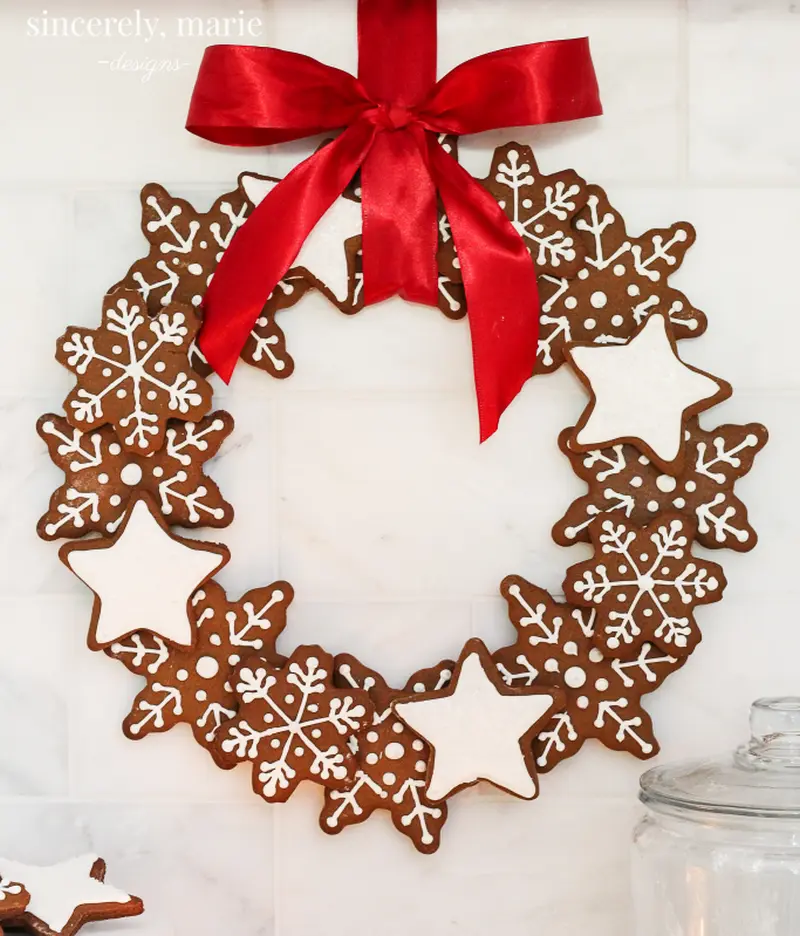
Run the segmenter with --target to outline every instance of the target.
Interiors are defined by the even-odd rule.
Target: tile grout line
[[[691,65],[690,49],[691,29],[691,22],[690,0],[681,0],[678,23],[679,59],[678,94],[680,136],[678,143],[678,183],[686,186],[690,185],[691,127],[690,115]]]

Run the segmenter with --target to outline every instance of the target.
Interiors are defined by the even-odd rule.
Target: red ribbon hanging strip
[[[225,253],[206,294],[200,346],[213,369],[228,382],[240,352],[267,299],[294,262],[306,238],[361,168],[364,292],[367,306],[394,295],[435,307],[438,301],[437,242],[437,193],[441,195],[459,257],[471,331],[481,442],[496,430],[500,416],[533,372],[537,352],[539,305],[535,267],[522,240],[494,199],[437,143],[437,134],[465,135],[493,129],[551,123],[599,115],[602,111],[587,39],[551,41],[503,49],[467,61],[436,82],[436,0],[359,0],[359,78],[298,53],[263,47],[213,46],[206,50],[192,98],[187,128],[200,137],[229,146],[266,146],[342,128],[344,132],[289,173],[254,210]]]

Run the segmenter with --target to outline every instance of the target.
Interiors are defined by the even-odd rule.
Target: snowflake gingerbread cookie
[[[84,434],[56,414],[46,414],[37,422],[37,431],[48,447],[51,459],[65,474],[65,482],[52,495],[48,512],[41,519],[36,530],[43,539],[74,538],[90,533],[114,534],[119,528],[132,497],[139,492],[150,493],[168,524],[187,527],[226,527],[233,521],[233,508],[223,498],[216,484],[204,474],[204,468],[233,430],[233,418],[226,412],[215,412],[197,423],[176,421],[167,425],[164,448],[145,456],[124,450],[114,429],[110,425]]]
[[[694,522],[682,516],[668,514],[642,530],[624,522],[606,519],[590,530],[596,558],[571,566],[564,584],[565,597],[576,604],[597,609],[599,618],[595,631],[596,643],[606,652],[629,660],[648,641],[674,656],[686,657],[702,639],[693,614],[695,606],[721,600],[726,583],[721,567],[715,563],[695,557],[690,550],[694,535]]]
[[[594,645],[598,611],[556,602],[548,593],[518,576],[508,576],[501,585],[501,592],[508,604],[510,618],[518,633],[517,643],[493,653],[493,657],[505,683],[511,687],[558,686],[564,694],[564,704],[536,736],[533,745],[537,768],[544,773],[577,753],[587,739],[596,739],[612,750],[625,751],[643,759],[653,756],[659,749],[650,717],[642,707],[642,696],[657,689],[669,675],[680,667],[683,661],[662,651],[650,644],[643,644],[636,659],[625,661],[607,656]]]
[[[269,802],[284,802],[302,780],[312,780],[330,789],[346,789],[355,782],[355,759],[348,741],[371,719],[372,705],[366,692],[360,689],[339,690],[333,683],[334,658],[318,647],[299,647],[282,667],[277,667],[261,656],[248,657],[235,671],[232,680],[239,711],[238,716],[224,725],[217,738],[218,756],[222,763],[230,766],[247,761],[252,762],[253,790]]]
[[[214,743],[222,724],[237,716],[238,706],[232,682],[233,671],[244,656],[256,652],[276,662],[275,641],[286,625],[286,611],[293,598],[293,589],[285,582],[276,582],[269,586],[252,590],[235,602],[230,601],[219,584],[211,581],[197,591],[190,599],[196,634],[191,647],[184,649],[169,647],[159,635],[146,630],[134,633],[109,647],[106,654],[123,662],[129,670],[146,678],[147,684],[134,701],[130,712],[123,722],[124,734],[134,741],[154,732],[166,732],[179,723],[189,724],[198,743],[216,757],[218,750]]]
[[[155,452],[163,445],[168,419],[199,421],[210,409],[211,389],[206,380],[193,371],[189,363],[188,349],[199,327],[195,314],[189,306],[170,305],[151,319],[138,293],[119,290],[104,299],[102,324],[98,329],[70,328],[58,342],[56,358],[77,376],[76,386],[66,399],[64,406],[67,420],[76,428],[86,432],[108,424],[113,425],[123,449],[144,454]]]
[[[454,663],[447,661],[413,675],[404,690],[392,690],[380,674],[366,667],[352,656],[344,654],[335,659],[335,684],[341,687],[366,691],[374,707],[373,717],[352,740],[351,748],[357,760],[354,784],[347,790],[326,790],[324,807],[320,817],[320,825],[325,832],[334,834],[351,825],[365,821],[377,810],[388,810],[395,828],[411,840],[419,852],[430,853],[438,849],[442,829],[447,817],[446,804],[429,802],[426,792],[430,747],[397,718],[392,709],[392,702],[411,693],[435,692],[447,685],[452,677]]]

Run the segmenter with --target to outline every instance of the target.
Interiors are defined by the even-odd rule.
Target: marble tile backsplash
[[[640,763],[592,745],[543,781],[543,800],[529,805],[481,787],[456,797],[438,854],[422,858],[381,814],[332,838],[318,830],[319,790],[303,787],[285,807],[270,807],[253,796],[246,768],[222,773],[182,728],[133,744],[119,730],[139,682],[116,663],[84,647],[92,597],[36,535],[34,526],[59,478],[33,428],[39,414],[59,409],[71,377],[53,361],[54,342],[68,324],[95,324],[102,295],[143,251],[137,190],[154,178],[199,204],[207,204],[245,169],[282,173],[312,150],[313,141],[252,153],[206,145],[182,130],[197,63],[208,40],[178,35],[179,17],[258,17],[261,31],[252,41],[299,50],[352,71],[356,65],[355,0],[175,0],[139,5],[141,15],[160,18],[153,37],[66,38],[42,35],[43,17],[134,15],[112,0],[4,0],[0,7],[0,110],[5,118],[0,164],[0,281],[4,340],[0,344],[0,484],[0,852],[48,862],[88,848],[108,858],[111,878],[146,898],[146,916],[93,930],[99,936],[204,936],[235,932],[251,936],[403,936],[419,934],[609,936],[631,933],[626,867]],[[737,394],[706,422],[762,420],[771,429],[771,442],[740,489],[762,541],[752,555],[719,554],[731,582],[725,602],[701,610],[704,640],[691,662],[648,702],[667,760],[723,749],[740,741],[752,697],[800,691],[800,629],[796,624],[798,502],[790,492],[800,451],[798,437],[800,316],[791,280],[800,250],[796,221],[800,207],[800,6],[787,0],[440,0],[440,68],[502,45],[585,34],[591,38],[606,114],[585,123],[489,134],[462,142],[463,163],[484,176],[492,146],[513,136],[533,145],[546,172],[569,166],[605,187],[635,233],[686,218],[699,236],[675,281],[710,318],[707,336],[683,346],[684,358],[733,382]],[[280,649],[308,641],[351,651],[398,682],[418,666],[455,654],[472,634],[497,647],[512,637],[496,587],[505,573],[518,572],[557,592],[567,565],[586,556],[584,546],[565,551],[550,541],[549,528],[582,488],[556,447],[557,434],[581,413],[584,391],[566,371],[529,382],[492,441],[478,448],[468,329],[430,310],[393,301],[349,319],[312,294],[280,318],[298,370],[283,384],[242,366],[215,399],[236,416],[237,430],[209,469],[237,510],[235,525],[219,535],[235,556],[220,578],[232,593],[287,577],[298,593]],[[122,60],[178,63],[152,77],[104,64]]]

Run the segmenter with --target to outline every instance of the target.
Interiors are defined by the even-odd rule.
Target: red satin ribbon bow
[[[292,266],[306,238],[361,168],[364,292],[367,306],[394,295],[435,307],[438,299],[437,242],[437,191],[443,202],[459,257],[470,323],[482,442],[496,430],[500,415],[533,372],[537,348],[539,307],[536,272],[526,246],[494,199],[438,144],[436,134],[470,134],[498,128],[566,121],[602,113],[587,39],[545,42],[499,50],[467,61],[436,82],[436,0],[359,0],[359,78],[300,54],[262,47],[218,46],[207,48],[192,98],[187,128],[203,138],[226,145],[264,146],[345,127],[338,138],[296,167],[254,210],[225,253],[206,294],[200,346],[214,370],[227,382],[249,333],[278,282]]]

